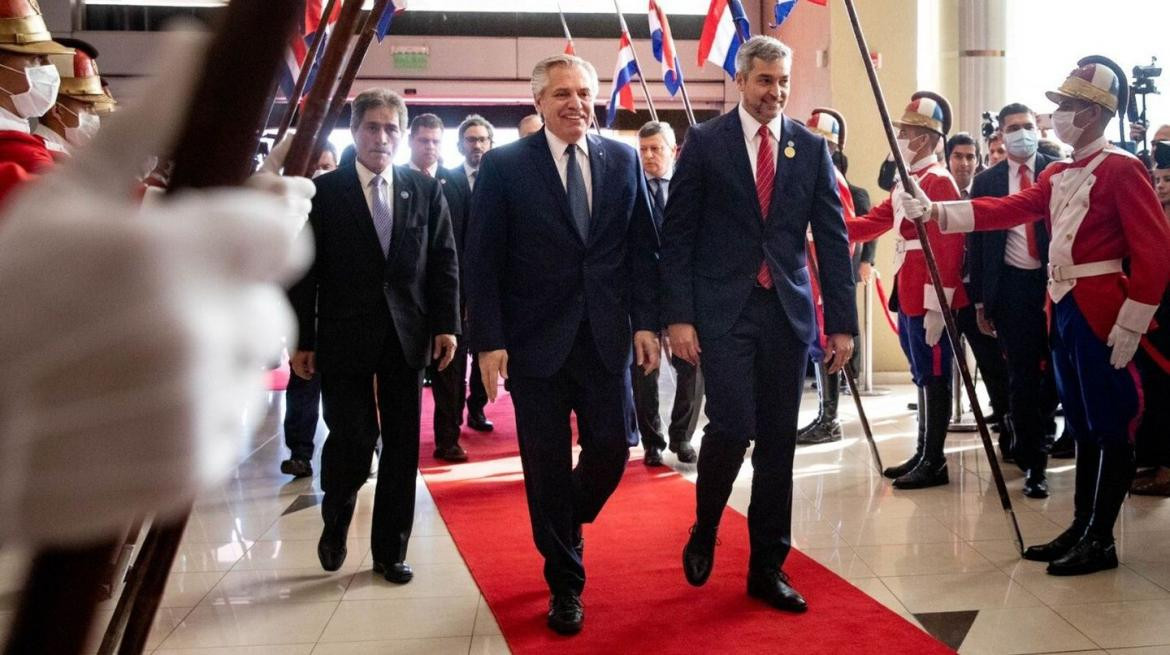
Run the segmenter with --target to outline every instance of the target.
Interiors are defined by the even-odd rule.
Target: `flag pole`
[[[328,0],[322,15],[317,31],[317,35],[302,64],[295,84],[280,124],[278,128],[274,143],[279,143],[287,133],[294,119],[302,95],[307,84],[309,75],[326,40],[325,36],[330,17],[336,4],[337,0]]]
[[[973,380],[965,358],[956,356],[955,360],[968,396],[1001,503],[1007,517],[1019,552],[1023,553],[1024,545],[1020,529],[977,395]],[[879,112],[889,147],[895,161],[903,188],[908,191],[916,187],[908,173],[907,165],[898,147],[891,119],[860,23],[856,8],[853,0],[844,0],[858,47],[863,60]],[[959,334],[954,317],[946,298],[938,267],[922,218],[917,218],[914,222],[932,283],[944,318],[947,334],[953,345],[959,343]]]
[[[567,41],[567,45],[566,54],[575,54],[575,49],[572,36],[570,31],[564,14],[559,1],[557,1],[557,7],[564,34]]]
[[[632,38],[630,38],[630,47],[631,53],[638,71],[638,77],[640,84],[645,96],[649,112],[653,121],[658,122],[658,117],[647,85],[644,79],[643,69],[642,68],[634,47]],[[627,25],[619,5],[618,0],[614,0],[615,9],[617,13],[621,27],[622,33],[628,37],[629,33]]]
[[[685,112],[690,126],[694,127],[697,123],[689,97],[683,76],[680,69],[679,74],[679,81]],[[681,70],[681,62],[679,66]]]

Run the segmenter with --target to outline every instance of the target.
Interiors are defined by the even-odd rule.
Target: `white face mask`
[[[10,96],[17,114],[23,118],[41,117],[50,110],[56,102],[58,92],[60,85],[60,76],[56,67],[52,65],[42,65],[29,67],[22,70],[0,64],[0,67],[16,72],[21,72],[25,75],[29,89],[21,93],[17,93]]]
[[[1038,143],[1038,133],[1033,129],[1020,129],[1012,132],[1005,133],[1004,138],[1005,146],[1008,153],[1012,156],[1019,159],[1025,159],[1030,157],[1037,151]]]
[[[897,139],[898,146],[905,163],[907,166],[911,165],[917,161],[918,157],[916,150],[910,145],[922,137],[915,137],[914,139],[900,138]]]
[[[1074,123],[1075,117],[1084,110],[1077,111],[1065,110],[1063,111],[1059,110],[1053,113],[1052,117],[1054,130],[1058,139],[1066,144],[1074,146],[1080,139],[1084,131],[1084,127],[1077,127]]]
[[[77,127],[64,126],[64,136],[67,142],[76,147],[83,147],[89,144],[99,131],[101,122],[98,115],[87,112],[79,114],[60,104],[61,109],[77,117],[78,123]]]

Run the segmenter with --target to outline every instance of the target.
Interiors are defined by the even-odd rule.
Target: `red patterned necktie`
[[[760,126],[758,133],[760,140],[757,156],[756,175],[756,189],[763,222],[767,222],[769,213],[771,197],[774,186],[775,172],[775,163],[772,152],[771,134],[767,126]],[[761,263],[756,277],[758,285],[769,289],[773,288],[773,280],[765,259]]]
[[[1040,259],[1036,230],[1036,221],[1027,224],[1025,230],[1026,234],[1027,250],[1030,257],[1037,260]],[[1029,169],[1026,164],[1019,167],[1019,191],[1023,191],[1032,187],[1033,185]]]

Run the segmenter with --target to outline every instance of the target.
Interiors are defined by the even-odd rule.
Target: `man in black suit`
[[[668,448],[684,463],[695,463],[697,454],[690,442],[697,425],[703,394],[703,379],[699,368],[677,357],[669,357],[676,375],[675,395],[668,429],[669,445],[663,434],[663,427],[659,411],[658,369],[642,376],[635,366],[631,373],[636,416],[644,450],[644,463],[648,466],[663,466],[662,451]],[[639,151],[651,198],[652,213],[657,227],[661,227],[676,155],[676,137],[669,123],[650,121],[639,129]],[[669,339],[663,344],[669,356]]]
[[[406,105],[397,94],[380,88],[360,93],[353,103],[351,126],[356,148],[356,161],[315,179],[317,191],[310,216],[316,250],[315,261],[306,276],[290,291],[299,326],[298,349],[292,360],[293,372],[307,379],[320,369],[324,416],[329,433],[322,452],[323,530],[317,551],[324,570],[339,570],[346,556],[346,538],[358,490],[367,478],[379,427],[383,444],[374,501],[372,543],[374,571],[397,583],[409,582],[413,574],[405,559],[413,516],[418,457],[422,371],[433,356],[444,369],[453,359],[459,327],[457,258],[450,216],[438,183],[403,167],[391,166],[407,117]]]
[[[696,521],[682,557],[688,583],[704,585],[712,569],[718,524],[749,444],[754,440],[751,506],[748,515],[751,549],[747,593],[781,610],[803,612],[807,606],[781,569],[791,546],[792,471],[798,415],[809,348],[819,334],[806,257],[806,233],[811,226],[817,249],[824,313],[828,373],[836,374],[851,357],[857,326],[854,285],[847,236],[834,168],[825,140],[782,114],[790,90],[791,50],[774,38],[757,35],[738,48],[736,82],[741,98],[736,109],[690,130],[674,175],[664,223],[661,262],[663,315],[675,355],[704,368],[707,424],[698,462]]]
[[[1024,494],[1034,498],[1046,498],[1047,436],[1055,431],[1054,415],[1057,399],[1051,364],[1046,311],[1049,233],[1044,220],[1037,221],[1008,230],[969,233],[968,238],[968,262],[977,320],[982,331],[996,336],[1007,363],[1010,417],[1002,430],[1014,434],[1013,455],[1018,466],[1027,472]],[[1009,104],[1000,111],[998,118],[1007,154],[1006,158],[975,177],[970,197],[1004,197],[1031,186],[1039,175],[1053,160],[1037,151],[1038,133],[1034,111],[1021,104]]]
[[[473,114],[466,117],[458,129],[458,150],[465,158],[463,163],[449,170],[453,182],[459,185],[468,200],[474,190],[480,164],[483,156],[494,145],[494,126],[482,116]],[[484,409],[487,402],[487,396],[475,352],[471,354],[470,372],[467,376],[467,423],[471,429],[481,432],[491,432],[494,428],[493,423],[485,416]],[[457,244],[461,255],[464,251],[466,224],[456,227]],[[468,212],[471,205],[468,201]],[[463,355],[458,357],[462,361]]]
[[[467,239],[468,324],[471,349],[477,352],[488,397],[495,400],[499,376],[507,378],[513,401],[531,522],[536,546],[545,560],[544,575],[551,592],[548,627],[564,635],[579,632],[585,616],[580,597],[585,581],[581,524],[594,521],[627,467],[629,446],[637,443],[630,381],[631,335],[637,362],[646,373],[658,366],[658,319],[655,296],[657,237],[641,166],[635,149],[616,141],[587,134],[598,86],[596,70],[586,61],[571,55],[558,55],[538,62],[531,77],[535,103],[545,122],[543,131],[486,153],[480,166]],[[572,465],[571,413],[577,414],[581,450],[577,466]]]

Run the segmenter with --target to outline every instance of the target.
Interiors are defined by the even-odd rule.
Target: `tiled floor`
[[[981,448],[973,433],[952,433],[947,446],[952,482],[946,488],[897,492],[875,472],[849,396],[841,398],[847,438],[841,443],[797,449],[793,534],[797,547],[903,617],[956,639],[962,653],[1125,653],[1131,655],[1170,654],[1170,502],[1153,498],[1131,497],[1124,510],[1118,535],[1123,564],[1117,571],[1076,578],[1055,578],[1044,574],[1043,565],[1019,560]],[[332,575],[319,570],[315,549],[320,527],[316,481],[290,481],[276,471],[283,452],[279,430],[280,401],[276,398],[265,428],[258,433],[233,479],[197,502],[150,640],[153,653],[203,655],[357,655],[378,653],[477,654],[508,653],[508,648],[421,481],[409,560],[417,572],[412,584],[396,587],[370,574],[371,484],[360,495],[345,567]],[[1042,502],[1020,495],[1021,476],[1013,465],[1004,467],[1020,527],[1029,544],[1058,535],[1071,516],[1072,461],[1053,460],[1052,497]],[[898,462],[912,451],[913,414],[905,408],[913,388],[894,384],[893,394],[864,398],[885,462]],[[0,638],[16,606],[26,554],[0,551]],[[745,463],[729,505],[745,513],[752,470]],[[693,481],[694,470],[667,456],[667,460]],[[813,414],[815,393],[805,395],[806,416]],[[669,398],[672,375],[662,375],[664,396]],[[108,619],[114,605],[106,603],[98,618]]]

